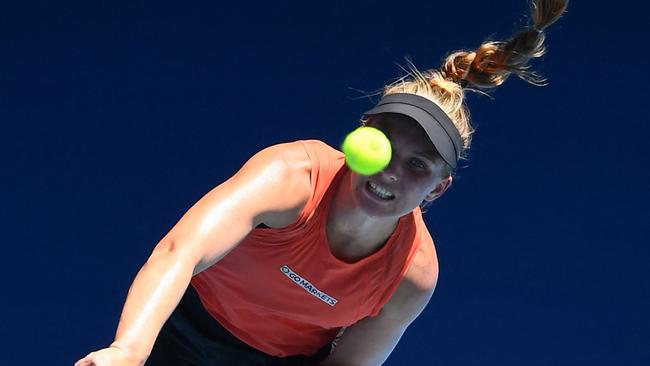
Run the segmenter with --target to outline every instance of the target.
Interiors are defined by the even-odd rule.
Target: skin
[[[111,346],[89,354],[77,362],[75,366],[132,366],[144,364],[163,325],[179,302],[192,277],[213,265],[235,248],[252,229],[263,223],[271,227],[283,227],[295,222],[310,196],[311,164],[303,146],[297,142],[272,146],[257,153],[232,177],[209,192],[193,205],[163,239],[159,242],[131,285],[120,319],[115,339]],[[370,177],[348,173],[336,191],[328,218],[328,237],[333,253],[343,259],[355,260],[371,254],[383,245],[394,229],[400,217],[410,212],[423,201],[432,201],[440,197],[451,185],[451,177],[446,176],[443,162],[437,156],[431,143],[417,123],[401,115],[384,114],[372,119],[369,124],[383,130],[392,142],[394,153],[391,163],[384,171]],[[386,359],[407,327],[425,307],[435,288],[438,272],[434,245],[419,248],[408,271],[393,296],[376,317],[364,319],[347,328],[334,351],[322,365],[378,365]],[[364,188],[369,179],[394,193],[395,200],[381,201],[370,195]]]
[[[409,213],[424,201],[431,202],[442,196],[452,183],[452,177],[447,174],[446,164],[438,154],[421,126],[411,118],[400,114],[386,113],[374,116],[368,121],[368,125],[382,130],[391,142],[393,154],[390,164],[382,171],[372,176],[363,176],[350,171],[343,177],[342,182],[335,194],[328,220],[328,236],[334,254],[345,260],[355,260],[371,254],[382,246],[394,230],[400,218]],[[394,200],[383,200],[368,191],[366,186],[369,180],[394,194]]]

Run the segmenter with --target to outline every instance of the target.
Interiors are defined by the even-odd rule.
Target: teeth
[[[389,191],[377,185],[372,182],[369,182],[369,185],[372,191],[376,194],[382,198],[386,199],[394,197],[394,195]]]

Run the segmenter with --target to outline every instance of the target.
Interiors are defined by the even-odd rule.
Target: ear
[[[435,200],[444,194],[447,189],[452,185],[453,177],[450,175],[439,183],[433,191],[432,191],[425,197],[425,201],[430,202],[434,201]]]

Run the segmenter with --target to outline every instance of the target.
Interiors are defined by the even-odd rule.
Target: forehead
[[[407,116],[394,113],[382,113],[371,117],[368,121],[368,124],[382,130],[389,138],[392,142],[397,143],[405,144],[420,152],[426,153],[432,157],[439,157],[436,149],[424,130],[417,121]]]

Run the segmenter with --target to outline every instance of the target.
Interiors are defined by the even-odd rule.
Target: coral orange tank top
[[[191,285],[196,289],[207,312],[235,336],[251,346],[270,355],[281,357],[300,354],[311,355],[333,340],[341,328],[349,326],[368,316],[375,316],[394,293],[420,245],[432,241],[423,221],[419,207],[401,218],[394,232],[383,247],[371,255],[353,263],[341,261],[331,253],[326,234],[326,224],[331,198],[337,183],[347,169],[342,153],[317,140],[302,141],[311,160],[311,196],[296,222],[284,228],[256,228],[240,244],[217,263],[192,278]]]

